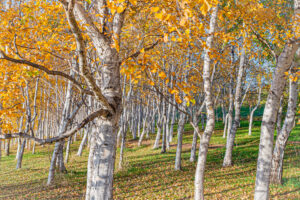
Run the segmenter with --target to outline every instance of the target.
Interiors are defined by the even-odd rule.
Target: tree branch
[[[271,46],[265,38],[264,38],[251,27],[251,29],[258,40],[265,45],[266,45],[269,51],[273,56],[276,60],[278,56]]]
[[[24,138],[31,139],[40,144],[44,144],[51,143],[66,139],[67,138],[72,136],[73,135],[91,121],[99,117],[109,118],[111,115],[109,111],[107,110],[101,109],[94,112],[89,115],[76,126],[70,130],[59,136],[47,139],[43,139],[37,138],[28,134],[23,132],[19,132],[17,133],[0,135],[0,139],[8,139],[20,137]]]
[[[114,110],[108,102],[107,98],[102,94],[101,90],[96,83],[96,82],[89,69],[87,64],[87,60],[86,49],[83,36],[82,37],[81,31],[79,27],[75,18],[74,11],[74,9],[76,2],[75,0],[69,0],[68,5],[64,5],[65,10],[68,22],[74,36],[76,40],[77,48],[79,59],[79,66],[81,74],[85,79],[86,82],[93,92],[104,108],[109,110],[114,113]]]
[[[50,70],[44,66],[32,62],[24,59],[16,59],[8,56],[2,51],[0,51],[0,60],[3,59],[14,63],[23,64],[30,66],[36,69],[38,69],[44,72],[49,75],[60,76],[65,78],[73,82],[80,91],[86,94],[90,94],[89,95],[93,94],[91,91],[84,89],[78,81],[69,75],[63,72],[54,70]]]
[[[134,53],[130,55],[123,59],[121,63],[125,61],[130,58],[134,58],[138,57],[141,53],[141,50],[139,50]],[[159,44],[159,41],[161,40],[157,40],[157,41],[148,47],[144,48],[144,51],[148,51],[152,49],[158,44]]]

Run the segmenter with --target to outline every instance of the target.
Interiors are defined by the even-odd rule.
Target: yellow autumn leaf
[[[117,13],[122,13],[125,9],[125,7],[123,6],[121,6],[117,8]]]
[[[166,78],[166,74],[162,71],[163,72],[160,72],[158,76],[162,79],[165,79]]]
[[[129,0],[129,1],[132,5],[136,5],[137,4],[137,0]]]
[[[179,104],[183,103],[182,102],[181,98],[177,95],[175,95],[175,101]]]
[[[150,80],[149,83],[152,87],[153,86],[155,85],[153,81]]]
[[[162,20],[163,16],[163,13],[161,11],[160,13],[156,13],[155,16],[157,18],[161,20]]]
[[[190,29],[186,29],[185,32],[186,35],[189,35],[190,33]]]
[[[151,12],[157,12],[161,9],[158,7],[152,7],[151,10]]]

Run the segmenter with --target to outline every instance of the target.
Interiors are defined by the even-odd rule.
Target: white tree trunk
[[[166,152],[167,144],[167,132],[166,130],[167,126],[166,128],[167,118],[167,113],[165,112],[167,112],[166,108],[167,110],[167,105],[166,101],[163,101],[162,106],[163,106],[162,110],[163,108],[162,113],[162,129],[163,127],[162,134],[163,132],[162,137],[162,142],[161,153],[165,153]]]
[[[197,143],[198,135],[197,130],[194,129],[192,145],[191,151],[190,162],[195,162],[196,160],[196,155]],[[201,106],[200,105],[199,111],[194,113],[193,118],[193,122],[197,127],[198,125],[200,120],[199,116],[200,117],[203,111],[205,105],[205,101],[204,100]]]
[[[175,106],[172,106],[171,123],[169,129],[169,142],[172,142],[173,140],[173,131],[175,122],[176,108]],[[173,96],[173,103],[175,103],[175,99]]]
[[[252,133],[252,129],[253,119],[254,113],[260,104],[261,98],[261,89],[262,91],[261,86],[259,89],[258,100],[256,105],[252,110],[250,114],[249,125],[249,130],[248,135],[251,135]]]
[[[223,134],[223,138],[226,138],[227,127],[228,123],[229,113],[227,113],[225,118],[224,127]]]
[[[122,169],[123,165],[123,160],[125,147],[126,141],[127,129],[128,125],[127,124],[126,117],[127,116],[123,115],[123,120],[121,120],[121,124],[122,128],[120,129],[122,129],[121,134],[122,139],[121,140],[120,154],[119,161],[119,169]],[[126,109],[125,107],[125,111],[126,113]]]
[[[83,149],[87,142],[88,135],[88,131],[91,129],[85,129],[85,132],[79,147],[77,154],[77,156],[81,156],[82,154]]]
[[[270,178],[271,164],[273,149],[273,144],[274,130],[276,122],[276,118],[279,107],[280,102],[280,98],[283,92],[286,80],[284,72],[287,72],[292,63],[295,53],[298,48],[298,44],[294,43],[286,44],[277,60],[275,74],[274,74],[271,86],[267,99],[262,120],[260,142],[256,176],[255,193],[254,200],[265,200],[269,199],[269,188]]]
[[[203,73],[203,77],[205,97],[207,117],[207,123],[203,134],[200,139],[200,147],[198,155],[198,160],[196,169],[195,180],[195,191],[194,200],[204,200],[204,177],[205,167],[208,149],[210,138],[213,132],[215,124],[215,119],[212,96],[211,92],[210,69],[210,64],[211,60],[209,54],[211,47],[212,49],[213,38],[213,34],[215,31],[218,9],[218,5],[212,8],[212,12],[210,22],[210,26],[209,35],[206,42],[207,48],[205,49],[204,60]]]
[[[246,54],[245,56],[245,49],[243,46],[242,50],[240,60],[239,68],[235,93],[235,100],[234,104],[235,110],[235,114],[233,124],[228,135],[227,136],[226,150],[224,158],[223,165],[224,167],[233,165],[232,164],[232,154],[234,143],[236,132],[240,122],[240,118],[241,100],[242,80],[243,75],[244,71],[244,66]]]
[[[281,131],[282,118],[283,106],[284,96],[282,95],[280,100],[280,104],[277,116],[276,125],[277,134],[278,133],[282,132]]]
[[[116,117],[113,122],[109,121],[103,121],[99,119],[97,121],[97,131],[92,133],[92,137],[90,147],[90,152],[88,162],[87,184],[86,199],[89,200],[93,199],[96,200],[102,200],[113,199],[113,176],[115,159],[116,149],[116,140],[118,128]]]
[[[65,161],[63,162],[68,163],[70,152],[70,148],[72,137],[69,137],[67,144],[66,150]]]
[[[161,97],[158,110],[157,128],[157,132],[155,140],[153,147],[153,149],[155,149],[159,148],[160,137],[161,135],[161,131],[163,123],[162,120],[163,122],[163,118],[161,110],[160,110],[162,106],[162,97]]]
[[[48,176],[47,185],[53,184],[52,183],[54,179],[55,169],[56,163],[58,163],[60,171],[64,172],[66,170],[64,165],[63,154],[63,148],[64,142],[60,141],[55,143],[55,147],[53,152],[52,157],[50,164],[49,172]],[[69,119],[70,116],[71,102],[73,90],[73,85],[71,81],[68,81],[67,91],[66,96],[65,102],[61,119],[59,126],[58,135],[60,135],[64,133],[67,129],[70,122]],[[73,77],[74,73],[71,69],[70,75]]]
[[[283,161],[284,155],[284,151],[291,131],[292,131],[296,113],[297,109],[298,93],[298,81],[296,81],[290,80],[289,87],[290,85],[289,91],[289,95],[288,106],[286,115],[283,126],[281,130],[277,135],[277,137],[273,153],[271,168],[271,183],[282,184]],[[293,74],[294,77],[297,76],[295,72]],[[298,67],[296,66],[293,68],[295,69]]]
[[[177,136],[177,145],[175,161],[175,166],[174,168],[177,172],[177,170],[181,170],[181,160],[182,146],[182,142],[184,129],[185,121],[185,114],[181,113],[180,116],[179,123],[178,121]]]

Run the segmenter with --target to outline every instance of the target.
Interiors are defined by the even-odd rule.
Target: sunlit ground
[[[182,159],[182,171],[174,171],[174,164],[176,149],[177,138],[175,136],[170,150],[164,154],[160,154],[160,149],[156,150],[152,150],[153,140],[145,141],[143,147],[137,148],[137,141],[128,141],[126,150],[124,168],[122,171],[116,171],[115,176],[114,189],[115,199],[193,199],[195,167],[196,163],[190,163],[189,160],[192,137],[192,131],[190,126],[186,125],[185,129]],[[55,183],[51,186],[46,186],[47,175],[53,146],[37,147],[36,154],[32,155],[30,150],[26,150],[23,161],[23,167],[19,170],[15,170],[16,160],[15,161],[16,146],[12,148],[10,157],[3,156],[0,162],[0,199],[83,199],[85,192],[87,160],[88,154],[87,149],[84,150],[82,157],[75,156],[80,142],[79,140],[71,145],[71,155],[67,166],[68,174],[56,174]],[[259,136],[259,122],[255,123],[252,136],[248,136],[248,124],[245,120],[238,131],[233,155],[234,159],[234,167],[222,168],[222,163],[225,150],[225,144],[226,140],[221,137],[223,132],[221,123],[217,123],[216,130],[213,135],[210,146],[206,168],[205,191],[206,199],[249,199],[253,198],[256,164],[258,150]],[[290,137],[286,150],[284,162],[283,185],[277,186],[271,185],[271,195],[272,199],[283,199],[287,200],[296,199],[300,199],[300,126],[298,125],[293,131]],[[154,134],[150,137],[154,138]]]

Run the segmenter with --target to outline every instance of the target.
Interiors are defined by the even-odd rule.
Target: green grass
[[[182,166],[182,171],[174,171],[174,164],[176,149],[176,142],[177,138],[174,138],[171,148],[166,154],[160,154],[160,149],[152,150],[154,135],[151,135],[151,139],[144,142],[143,147],[137,147],[137,141],[129,141],[125,153],[125,163],[123,170],[115,172],[114,187],[115,199],[193,199],[194,186],[193,183],[196,163],[190,163],[189,160],[192,137],[192,129],[188,123],[185,127],[185,132],[183,141]],[[75,155],[80,142],[78,141],[71,145],[71,155],[67,166],[68,174],[57,174],[53,185],[48,187],[46,185],[48,171],[53,145],[41,147],[37,147],[36,154],[32,155],[30,151],[26,150],[23,161],[23,167],[19,170],[15,170],[16,163],[15,159],[16,147],[13,147],[10,156],[4,156],[0,162],[0,199],[84,199],[86,179],[87,158],[88,153],[86,148],[81,158]],[[260,122],[254,122],[253,136],[248,136],[248,122],[242,121],[236,137],[236,141],[233,154],[234,160],[234,166],[226,168],[222,168],[222,163],[225,150],[226,139],[222,139],[223,127],[221,123],[216,123],[216,129],[212,137],[208,155],[206,168],[205,191],[206,199],[252,199],[254,190],[256,163],[258,151],[259,135],[259,128]],[[300,199],[300,143],[300,126],[298,125],[293,131],[289,139],[285,154],[283,178],[284,184],[279,186],[277,185],[271,185],[271,195],[272,199]]]

